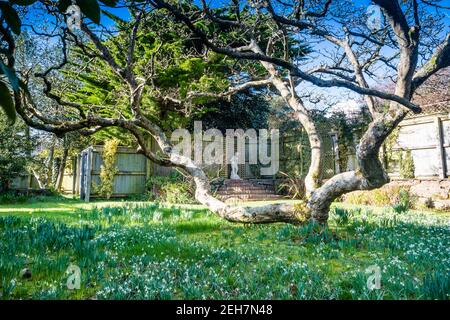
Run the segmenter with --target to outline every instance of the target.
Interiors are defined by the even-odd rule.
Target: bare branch
[[[109,50],[102,42],[95,33],[90,30],[86,25],[87,24],[82,23],[81,25],[81,29],[86,33],[94,44],[95,46],[101,53],[102,58],[108,63],[112,70],[116,73],[122,78],[129,81],[130,80],[128,77],[129,75],[123,68],[118,65],[113,56]]]
[[[432,6],[436,8],[445,9],[450,10],[450,6],[446,6],[439,4],[433,2],[428,0],[421,0],[421,2],[430,6]]]
[[[225,92],[220,93],[204,92],[189,92],[187,95],[186,99],[190,99],[199,97],[203,97],[222,98],[230,96],[248,89],[251,88],[257,87],[266,86],[273,83],[271,82],[274,81],[270,78],[268,79],[258,80],[245,82],[245,83],[232,87],[231,87]]]
[[[428,61],[414,74],[412,87],[414,91],[416,89],[422,84],[431,76],[438,71],[442,69],[450,66],[450,32],[445,38],[445,39],[436,49],[434,53]]]
[[[383,99],[391,100],[403,105],[414,112],[417,113],[421,112],[421,108],[408,100],[402,97],[384,92],[375,89],[365,88],[357,85],[348,81],[332,79],[333,80],[324,80],[300,70],[297,66],[290,62],[283,59],[268,56],[262,53],[248,52],[244,50],[248,47],[254,46],[254,43],[250,43],[245,49],[241,48],[239,51],[233,48],[225,47],[221,47],[216,45],[210,41],[205,33],[197,28],[187,16],[182,13],[176,8],[162,0],[154,0],[154,2],[157,7],[169,10],[175,17],[177,19],[181,21],[193,32],[200,38],[200,40],[212,50],[218,53],[224,54],[239,59],[246,59],[258,61],[265,61],[284,68],[290,72],[292,76],[298,77],[310,82],[315,85],[321,87],[343,87],[364,95],[376,96]]]

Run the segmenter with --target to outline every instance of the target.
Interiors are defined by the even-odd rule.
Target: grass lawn
[[[299,227],[285,224],[255,225],[232,224],[217,218],[201,206],[181,206],[173,207],[141,202],[96,202],[87,204],[71,199],[56,199],[52,201],[0,206],[0,299],[9,299],[224,299],[450,299],[450,214],[412,211],[399,214],[388,208],[351,207],[340,205],[330,219],[329,229],[317,232],[311,224]],[[67,290],[67,268],[71,263],[79,266],[81,273],[81,289]],[[367,280],[370,274],[365,271],[369,266],[378,266],[381,271],[381,289],[370,291],[367,287]],[[25,278],[20,275],[23,268],[31,270],[31,277]]]

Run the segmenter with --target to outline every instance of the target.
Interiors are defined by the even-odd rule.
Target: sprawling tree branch
[[[438,71],[442,69],[450,66],[450,33],[446,35],[446,36],[444,41],[437,47],[435,51],[431,57],[420,69],[415,72],[412,85],[413,91],[426,81],[427,79]]]

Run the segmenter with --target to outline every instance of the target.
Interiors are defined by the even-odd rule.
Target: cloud
[[[361,103],[356,101],[357,100],[346,100],[348,101],[343,101],[336,104],[332,107],[330,108],[329,113],[342,112],[343,112],[348,116],[354,115],[360,113],[362,109],[362,105]]]

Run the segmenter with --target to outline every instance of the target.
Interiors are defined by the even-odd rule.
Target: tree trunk
[[[52,181],[54,165],[53,166],[54,158],[54,152],[56,140],[56,136],[52,135],[50,149],[49,147],[49,152],[47,160],[47,170],[48,172],[47,177],[47,181],[46,185],[51,185]]]
[[[62,184],[63,182],[65,169],[68,155],[69,150],[68,148],[64,148],[63,152],[63,156],[62,156],[58,171],[58,174],[56,182],[55,188],[57,192],[61,192]]]
[[[1,193],[5,192],[9,190],[9,182],[10,181],[6,180],[1,179],[0,182],[0,193]]]
[[[323,224],[327,222],[331,203],[340,196],[345,193],[357,190],[369,190],[380,187],[390,181],[379,159],[379,151],[382,144],[387,137],[398,124],[407,114],[406,109],[393,103],[387,112],[374,119],[361,139],[357,152],[359,170],[341,173],[326,181],[321,187],[317,187],[321,168],[321,141],[314,124],[308,115],[303,112],[301,101],[295,98],[280,79],[273,77],[273,83],[292,108],[298,108],[302,123],[307,131],[311,141],[312,155],[311,166],[308,173],[309,179],[308,201],[304,204],[300,203],[296,205],[286,204],[275,204],[256,207],[240,207],[230,206],[216,198],[212,195],[209,180],[203,170],[190,159],[177,154],[172,151],[172,145],[160,128],[146,120],[146,127],[152,134],[162,150],[170,160],[165,165],[177,166],[187,171],[194,179],[196,186],[195,198],[213,212],[230,222],[259,223],[286,222],[296,224],[304,222],[306,217],[311,217],[311,221]],[[155,161],[155,155],[150,152],[144,152],[151,160]],[[140,142],[141,147],[145,150],[145,144]],[[274,66],[266,65],[269,69]]]
[[[389,111],[372,121],[367,130],[361,139],[357,152],[357,157],[359,166],[358,170],[343,173],[336,175],[324,183],[313,195],[308,204],[311,210],[311,214],[313,219],[320,222],[326,222],[328,218],[328,214],[331,203],[337,198],[345,193],[357,190],[371,190],[380,187],[389,182],[389,178],[379,158],[379,152],[382,144],[388,136],[397,126],[400,121],[407,115],[407,111],[403,108],[393,104],[390,108]]]
[[[305,180],[305,188],[307,197],[310,197],[313,192],[319,187],[321,179],[322,153],[322,141],[315,124],[309,115],[308,110],[304,107],[303,102],[289,91],[283,81],[277,78],[273,78],[273,83],[290,107],[294,110],[298,120],[305,130],[309,140],[311,151],[311,162]]]
[[[311,161],[309,169],[305,179],[305,184],[306,196],[309,198],[314,191],[320,186],[321,180],[322,152],[322,141],[315,124],[307,109],[305,108],[302,100],[298,97],[292,84],[288,85],[282,80],[274,65],[267,62],[261,61],[261,65],[265,68],[272,78],[272,83],[289,106],[294,110],[298,120],[305,130],[308,136],[311,150]],[[253,52],[260,54],[264,54],[261,49],[254,41],[251,46]]]
[[[286,204],[274,204],[255,207],[242,207],[230,206],[216,198],[212,195],[209,180],[203,170],[190,159],[178,154],[174,153],[170,142],[161,131],[152,131],[153,127],[149,129],[155,137],[164,153],[169,157],[169,164],[186,170],[194,179],[196,185],[195,198],[213,212],[230,222],[259,223],[286,222],[296,224],[305,222],[305,217],[311,217],[312,222],[326,223],[328,218],[331,203],[342,194],[357,190],[370,190],[380,187],[389,181],[388,177],[379,158],[379,151],[383,142],[398,124],[407,114],[407,110],[392,103],[388,112],[374,119],[361,139],[357,152],[357,157],[359,164],[359,169],[354,171],[346,172],[337,175],[328,180],[320,187],[311,192],[311,196],[305,204],[300,203],[296,205]],[[145,152],[145,146],[143,146],[144,152],[151,160],[155,161],[155,155],[149,152]]]
[[[39,187],[41,190],[46,188],[47,186],[46,181],[47,183],[47,175],[44,177],[43,177],[40,175],[34,170],[32,170],[33,175],[38,183]]]

